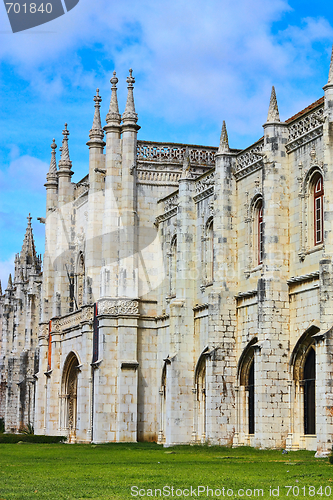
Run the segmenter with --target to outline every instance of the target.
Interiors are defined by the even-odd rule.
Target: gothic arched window
[[[314,244],[317,245],[323,243],[323,200],[324,194],[323,183],[323,179],[320,174],[316,178],[314,182],[314,189],[313,193],[314,199]]]
[[[256,266],[262,264],[263,258],[263,249],[264,251],[263,244],[263,201],[261,197],[257,198],[253,206],[253,219],[252,217],[253,223],[253,244],[252,242],[254,252],[253,253],[253,261]]]

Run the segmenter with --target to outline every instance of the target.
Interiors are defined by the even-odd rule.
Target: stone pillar
[[[212,289],[209,295],[209,347],[211,352],[207,360],[207,393],[206,397],[207,409],[207,438],[213,443],[232,446],[234,434],[236,430],[235,393],[234,386],[236,378],[236,359],[235,346],[236,324],[236,306],[234,296],[236,292],[237,277],[236,260],[236,229],[233,224],[236,204],[236,184],[232,169],[233,161],[233,155],[229,148],[227,132],[225,122],[223,122],[220,144],[216,157],[214,207],[214,281]]]
[[[171,343],[170,347],[171,361],[167,371],[166,388],[167,393],[166,397],[167,405],[166,411],[165,444],[170,445],[190,442],[192,438],[193,422],[193,396],[192,392],[195,362],[194,357],[194,342],[193,338],[194,326],[194,315],[193,310],[195,295],[196,271],[195,250],[195,235],[196,231],[195,222],[195,204],[193,198],[195,191],[194,180],[185,176],[179,182],[179,201],[177,219],[177,261],[176,298],[170,302],[170,331]]]
[[[285,151],[285,147],[288,137],[287,125],[280,122],[274,87],[273,86],[267,121],[264,126],[264,142],[263,191],[263,241],[264,251],[262,267],[262,277],[258,283],[258,306],[259,316],[258,320],[259,330],[258,339],[259,345],[255,351],[255,405],[256,409],[254,446],[265,448],[272,448],[285,447],[289,429],[289,392],[288,388],[289,368],[288,364],[289,356],[289,300],[287,278],[289,256],[286,250],[289,241],[288,226],[288,165]]]
[[[86,234],[85,265],[86,282],[85,287],[91,286],[92,298],[86,289],[85,301],[89,300],[96,301],[100,294],[100,270],[102,266],[102,231],[104,207],[104,184],[105,156],[103,153],[105,143],[103,139],[104,133],[101,126],[100,111],[100,104],[102,100],[97,89],[94,99],[95,103],[95,113],[92,128],[89,133],[90,140],[87,143],[89,150],[89,171],[88,218]]]

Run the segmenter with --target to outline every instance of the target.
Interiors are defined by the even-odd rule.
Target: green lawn
[[[333,498],[333,468],[326,459],[314,459],[314,452],[291,452],[284,454],[280,451],[261,451],[248,448],[233,449],[216,447],[184,446],[165,449],[155,444],[121,444],[95,445],[36,444],[25,443],[21,444],[0,444],[0,500],[25,499],[57,500],[64,499],[97,499],[170,498],[274,498],[269,489],[273,488],[276,498]],[[213,490],[220,489],[213,496],[207,487]],[[199,486],[205,487],[205,491],[198,490]],[[157,490],[155,496],[155,489],[161,489],[162,497]],[[285,486],[292,487],[287,497],[288,490]]]

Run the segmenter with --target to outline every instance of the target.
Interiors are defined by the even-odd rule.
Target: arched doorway
[[[64,423],[63,428],[67,430],[68,442],[72,443],[76,441],[77,413],[77,381],[79,361],[75,353],[71,352],[67,357],[64,367],[63,374],[62,387],[63,417]]]
[[[315,381],[316,377],[315,368],[315,351],[312,347],[308,353],[305,361],[304,368],[304,435],[314,435],[316,432],[316,426],[315,424],[316,420],[315,387]]]

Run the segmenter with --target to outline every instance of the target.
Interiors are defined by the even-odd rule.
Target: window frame
[[[323,216],[323,203],[324,193],[323,182],[323,178],[320,173],[314,180],[313,185],[313,216],[314,238],[314,246],[321,245],[323,242],[323,235],[324,237],[323,228],[324,223]]]

